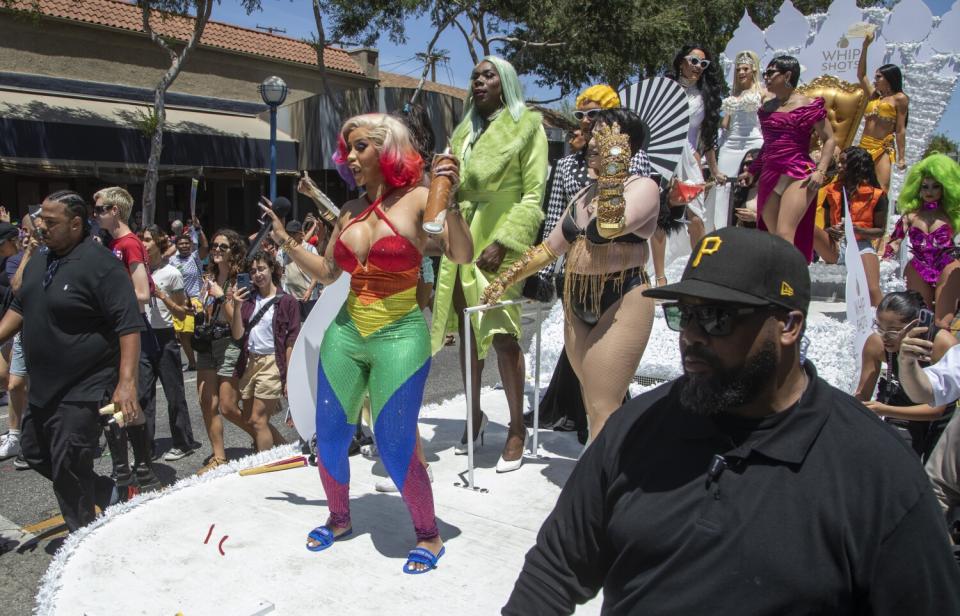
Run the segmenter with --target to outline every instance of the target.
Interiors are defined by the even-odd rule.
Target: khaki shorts
[[[246,369],[240,380],[239,386],[242,400],[257,398],[263,400],[272,400],[281,398],[283,394],[283,386],[274,354],[260,355],[248,352]]]

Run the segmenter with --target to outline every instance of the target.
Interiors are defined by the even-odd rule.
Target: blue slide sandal
[[[330,547],[336,541],[352,535],[352,528],[339,535],[335,535],[330,527],[325,525],[313,529],[308,535],[308,540],[316,541],[318,545],[312,546],[307,543],[306,548],[311,551],[316,552],[322,551]]]
[[[445,547],[441,547],[441,550],[435,555],[426,548],[415,548],[408,553],[408,559],[403,568],[403,573],[414,575],[426,573],[437,568],[437,564],[439,560],[445,553]],[[427,568],[420,570],[413,568],[413,564],[420,564],[427,565]]]

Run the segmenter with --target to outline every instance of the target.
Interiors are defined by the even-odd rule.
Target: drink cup
[[[427,201],[426,211],[424,217],[423,229],[429,234],[438,234],[442,232],[446,213],[446,209],[449,203],[453,187],[451,179],[445,176],[432,176]],[[446,160],[456,162],[456,158],[449,153],[435,154],[433,161],[433,169]]]

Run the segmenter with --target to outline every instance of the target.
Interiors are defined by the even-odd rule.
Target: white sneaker
[[[193,453],[193,450],[189,449],[185,451],[175,447],[170,449],[169,449],[163,457],[163,461],[174,461],[179,460]]]
[[[19,455],[21,451],[19,435],[10,435],[8,434],[0,444],[0,460],[5,460]]]
[[[387,493],[396,493],[398,490],[394,482],[388,477],[378,481],[375,486],[376,492]],[[428,466],[426,469],[429,480],[432,485],[433,480],[432,467]]]

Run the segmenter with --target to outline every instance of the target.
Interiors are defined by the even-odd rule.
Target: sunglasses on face
[[[909,325],[898,330],[884,330],[877,321],[873,321],[871,329],[883,338],[891,340],[897,338],[908,329]]]
[[[600,111],[599,109],[593,109],[584,111],[577,110],[572,113],[577,121],[583,121],[585,118],[592,121],[596,118]]]
[[[754,307],[722,305],[693,305],[677,303],[662,304],[663,312],[667,325],[671,330],[680,332],[694,320],[707,335],[714,337],[723,337],[732,333],[737,318],[768,309],[768,306]]]
[[[210,250],[223,251],[225,252],[230,250],[230,244],[226,243],[210,243]]]
[[[778,69],[771,68],[764,71],[763,75],[765,79],[770,79],[782,72]]]
[[[94,215],[99,216],[103,215],[107,213],[111,210],[113,206],[107,205],[105,206],[94,206],[93,209]]]
[[[704,59],[693,56],[686,56],[685,59],[690,65],[694,67],[698,67],[704,70],[712,63],[708,60]]]

